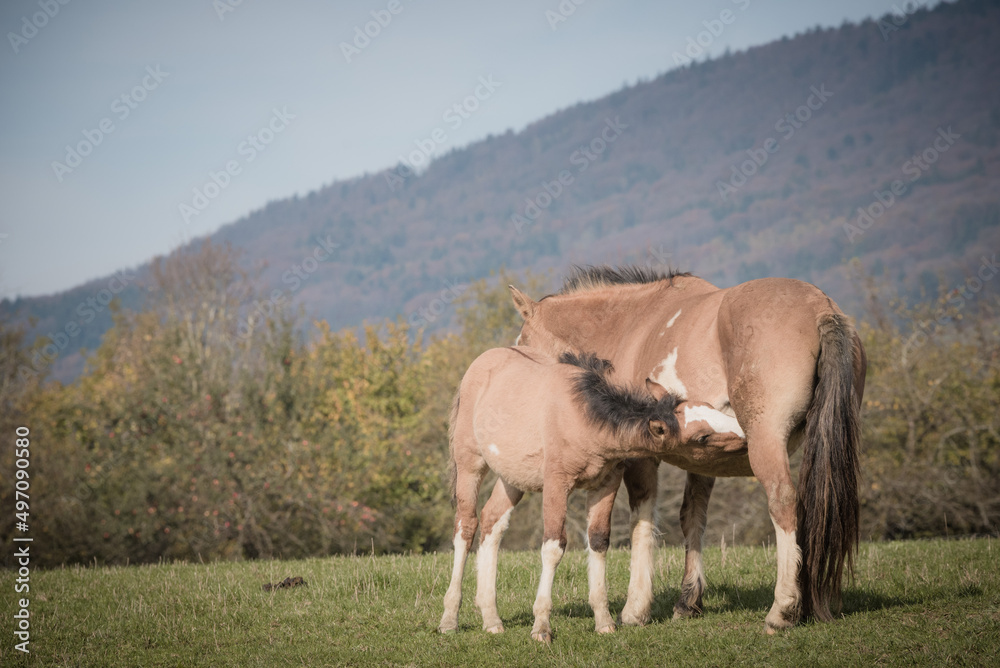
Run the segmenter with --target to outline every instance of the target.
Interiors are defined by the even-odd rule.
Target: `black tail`
[[[817,368],[818,381],[806,420],[805,444],[799,479],[797,540],[802,553],[799,581],[802,593],[803,613],[824,621],[832,619],[830,604],[839,609],[844,568],[852,574],[859,538],[859,498],[858,493],[860,430],[860,398],[855,391],[853,381],[853,360],[855,353],[851,327],[843,315],[831,314],[822,318],[819,324],[820,346]]]

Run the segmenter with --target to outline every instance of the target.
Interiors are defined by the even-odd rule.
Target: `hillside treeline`
[[[455,319],[458,332],[425,340],[402,320],[366,326],[361,339],[354,330],[335,332],[321,322],[306,331],[298,314],[271,299],[243,269],[237,251],[206,242],[197,252],[180,252],[156,262],[146,304],[140,311],[116,310],[115,322],[79,380],[69,385],[47,381],[30,359],[51,343],[43,338],[29,347],[21,330],[4,327],[0,335],[0,428],[8,445],[1,451],[0,541],[22,534],[35,537],[35,563],[138,563],[167,559],[291,558],[356,552],[429,551],[450,545],[452,512],[447,477],[447,419],[450,402],[465,367],[484,349],[513,342],[520,322],[509,302],[505,277],[465,286],[453,304],[432,305],[428,313]],[[885,297],[864,283],[871,308],[861,327],[871,362],[865,400],[862,507],[864,537],[873,539],[996,532],[1000,522],[1000,339],[997,300],[986,290],[961,303],[950,293],[912,308]],[[719,480],[709,511],[709,541],[761,542],[772,533],[763,493],[752,479]],[[30,514],[28,534],[15,527],[15,429],[30,429]],[[665,465],[661,466],[660,525],[667,543],[681,542],[676,520],[684,474]],[[504,545],[514,548],[536,547],[541,537],[540,495],[528,495],[515,515]],[[571,546],[584,546],[583,495],[574,495],[569,525]],[[627,542],[627,511],[623,492],[616,515],[615,541]],[[535,295],[552,286],[532,276],[525,287]]]

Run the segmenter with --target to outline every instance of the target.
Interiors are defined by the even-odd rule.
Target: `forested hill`
[[[1000,251],[1000,85],[1000,2],[963,1],[916,13],[811,31],[742,52],[691,64],[599,99],[564,109],[521,130],[489,138],[443,155],[417,176],[402,166],[329,186],[300,197],[274,202],[212,235],[246,250],[247,262],[267,261],[261,280],[266,292],[281,289],[337,328],[400,314],[413,322],[436,297],[497,268],[562,271],[571,263],[630,261],[677,266],[725,286],[764,275],[797,277],[818,284],[850,310],[854,295],[844,267],[852,257],[904,289],[935,288],[940,276],[950,285],[976,273],[982,259]],[[2,303],[0,313],[5,320],[38,317],[34,332],[56,331],[72,320],[82,323],[81,345],[94,346],[110,322],[105,310],[83,324],[79,306],[109,283],[105,278],[58,295]],[[146,269],[141,267],[122,294],[126,304],[138,304]],[[308,271],[300,269],[322,243],[334,248]],[[675,68],[673,57],[662,68]]]

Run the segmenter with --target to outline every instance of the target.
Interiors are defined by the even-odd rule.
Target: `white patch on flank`
[[[741,437],[745,437],[744,433],[735,417],[729,416],[719,411],[707,406],[685,406],[684,417],[686,423],[693,421],[705,421],[716,433],[731,432]]]
[[[677,375],[676,366],[678,355],[678,351],[676,347],[659,365],[653,369],[653,374],[649,377],[669,392],[676,395],[681,399],[686,399],[687,395],[686,387]]]
[[[487,449],[491,454],[495,455],[499,455],[500,453],[498,448],[496,444],[492,443],[490,444],[489,444]]]
[[[672,326],[677,319],[680,314],[681,314],[681,310],[678,310],[671,319],[667,322],[666,327],[669,328]]]

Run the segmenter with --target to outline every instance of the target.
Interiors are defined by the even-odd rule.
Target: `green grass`
[[[587,599],[586,554],[570,551],[557,571],[553,612],[556,641],[548,648],[530,640],[531,608],[541,562],[537,553],[501,552],[498,601],[507,632],[495,637],[483,632],[474,602],[474,557],[470,558],[458,634],[436,634],[451,565],[451,553],[422,556],[342,557],[304,561],[158,565],[118,568],[71,568],[31,573],[31,656],[15,651],[10,630],[15,606],[14,575],[7,570],[0,575],[3,628],[0,663],[5,666],[159,666],[486,665],[509,666],[576,665],[669,666],[1000,665],[1000,547],[994,539],[863,544],[855,581],[846,588],[844,616],[830,624],[806,624],[775,636],[765,636],[763,619],[771,603],[775,573],[773,548],[713,548],[705,553],[709,590],[702,619],[670,620],[684,557],[681,548],[659,550],[653,624],[643,628],[624,628],[609,636],[596,636]],[[628,551],[609,553],[609,587],[613,614],[622,608],[628,579]],[[260,585],[302,575],[309,586],[264,593]]]

